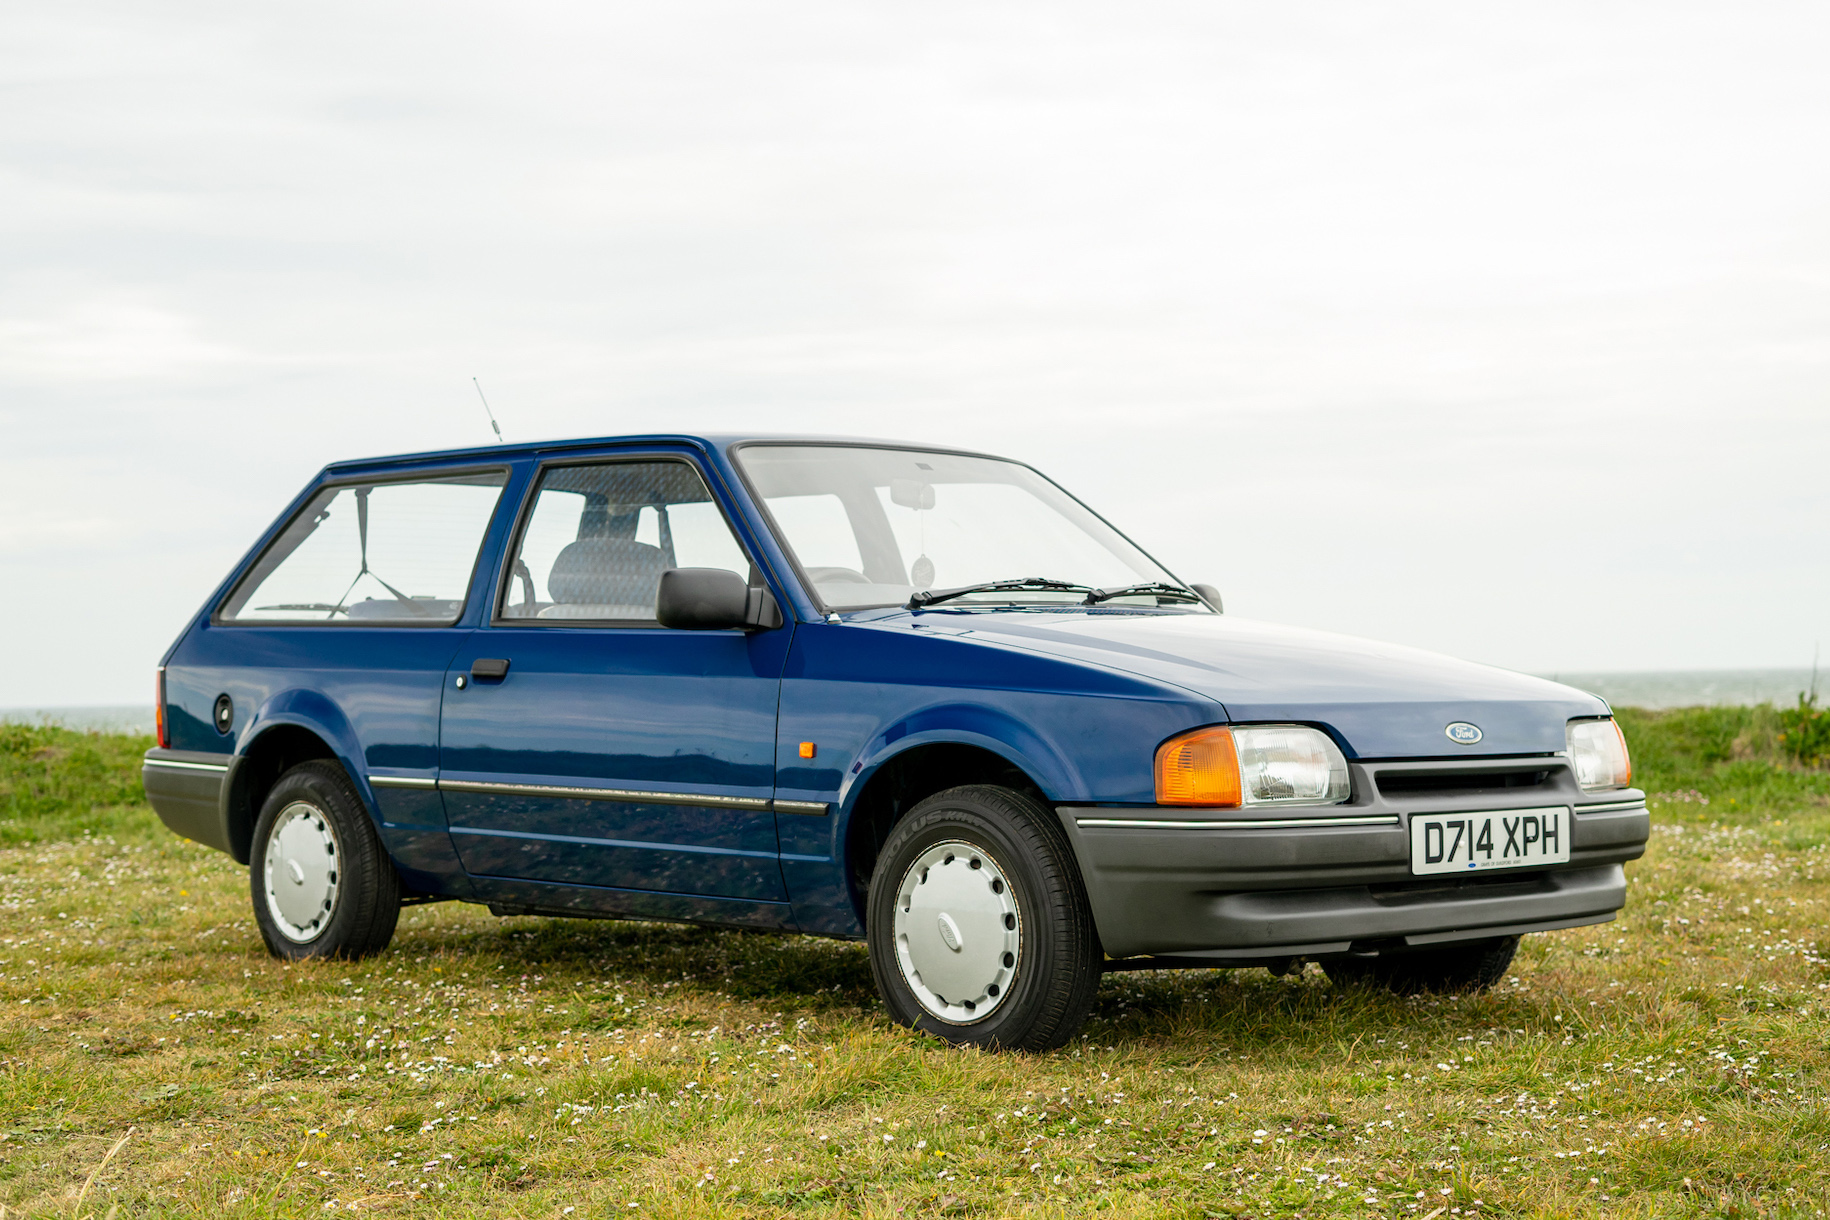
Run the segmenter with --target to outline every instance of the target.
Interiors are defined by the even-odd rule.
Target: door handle
[[[502,680],[510,669],[510,660],[499,658],[480,658],[473,660],[469,675],[476,680]]]

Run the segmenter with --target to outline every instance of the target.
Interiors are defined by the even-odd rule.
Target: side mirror
[[[710,568],[671,568],[662,572],[657,599],[656,616],[662,626],[681,630],[772,629],[783,623],[779,608],[766,588],[749,586],[735,571]]]
[[[1224,613],[1221,594],[1217,588],[1210,584],[1195,583],[1188,585],[1190,589],[1201,596],[1204,602],[1208,605],[1217,613]]]

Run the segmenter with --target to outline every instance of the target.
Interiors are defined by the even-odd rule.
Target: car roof
[[[556,439],[417,452],[346,460],[331,463],[324,469],[328,475],[385,467],[471,460],[509,459],[609,446],[651,444],[683,444],[719,452],[732,446],[751,443],[830,445],[852,445],[880,448],[902,448],[1001,459],[996,455],[948,445],[865,437],[786,433],[654,433]]]

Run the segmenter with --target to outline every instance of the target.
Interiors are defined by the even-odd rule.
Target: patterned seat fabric
[[[657,600],[660,577],[667,564],[660,548],[624,537],[585,537],[567,545],[556,558],[547,583],[556,613],[550,617],[573,617],[560,609],[567,604],[608,605],[642,607],[645,617],[651,616]]]

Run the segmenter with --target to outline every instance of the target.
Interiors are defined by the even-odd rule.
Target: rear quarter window
[[[462,614],[480,547],[508,476],[503,470],[421,480],[351,483],[323,488],[290,523],[237,586],[220,611],[221,622],[350,625],[450,625]]]

